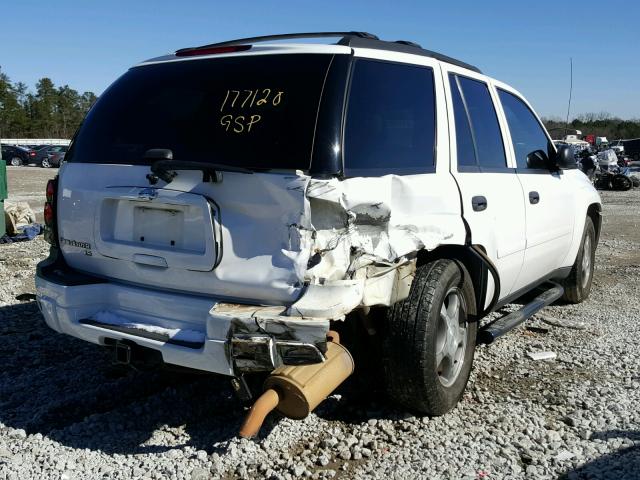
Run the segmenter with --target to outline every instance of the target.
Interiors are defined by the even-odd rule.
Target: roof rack
[[[345,37],[336,43],[356,48],[366,48],[391,51],[405,53],[430,57],[444,62],[465,68],[479,73],[483,73],[477,67],[440,53],[425,49],[413,42],[402,40],[393,42],[376,39],[352,37]]]
[[[324,38],[341,37],[343,41],[347,37],[355,37],[379,40],[378,36],[365,32],[348,31],[350,32],[318,32],[298,33],[280,34],[261,36],[243,38],[221,42],[194,47],[190,47],[177,50],[176,53],[194,50],[235,45],[241,44],[262,42],[274,40],[282,40],[302,38]]]
[[[367,48],[399,52],[431,57],[441,61],[466,68],[476,72],[482,73],[477,67],[439,53],[424,49],[418,44],[407,40],[389,41],[380,40],[376,35],[366,32],[349,31],[345,32],[315,32],[282,34],[250,37],[180,49],[175,52],[176,55],[183,55],[189,52],[204,49],[262,42],[274,40],[283,40],[303,38],[324,38],[341,37],[337,44],[352,47]]]
[[[422,48],[420,44],[411,41],[403,40],[396,40],[394,43],[411,46],[413,47]]]

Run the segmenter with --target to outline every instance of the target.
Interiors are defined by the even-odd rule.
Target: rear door
[[[499,86],[497,90],[508,128],[511,141],[509,145],[516,161],[517,175],[522,185],[526,212],[526,247],[523,269],[517,281],[517,287],[522,288],[548,275],[560,266],[568,252],[572,242],[575,211],[575,202],[572,196],[573,190],[563,171],[550,171],[548,163],[541,158],[551,158],[555,153],[555,147],[538,119],[529,105],[514,91],[505,86]]]
[[[500,298],[505,297],[512,291],[523,262],[525,245],[525,215],[522,188],[513,168],[509,163],[503,140],[506,136],[498,120],[495,105],[495,93],[484,77],[453,67],[447,67],[445,82],[448,88],[449,120],[452,142],[452,172],[460,188],[463,216],[470,229],[472,243],[482,246],[499,271],[501,283]],[[493,280],[491,279],[486,299],[488,303],[493,295]]]

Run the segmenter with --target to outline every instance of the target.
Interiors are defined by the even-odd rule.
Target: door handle
[[[474,211],[483,211],[487,209],[488,203],[486,197],[482,196],[475,196],[473,197],[472,198],[472,207]]]
[[[159,256],[151,255],[137,253],[133,255],[132,259],[134,263],[138,264],[164,268],[169,268],[165,258]]]
[[[538,204],[540,200],[540,196],[538,192],[534,191],[530,191],[532,192],[529,192],[529,202],[532,204]]]

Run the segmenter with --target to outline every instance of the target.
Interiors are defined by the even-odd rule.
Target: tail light
[[[53,225],[54,219],[53,207],[52,206],[49,202],[46,202],[44,208],[44,216],[45,224],[49,227]]]
[[[57,239],[55,211],[55,204],[58,178],[56,177],[48,181],[46,188],[46,201],[44,207],[44,216],[45,228],[44,237],[47,242],[54,246],[57,244],[56,238]]]
[[[55,198],[56,188],[57,187],[56,183],[57,183],[56,179],[52,179],[47,182],[46,189],[46,202],[49,203],[53,203]]]
[[[29,156],[36,156],[36,152],[32,151],[30,153],[29,151]]]

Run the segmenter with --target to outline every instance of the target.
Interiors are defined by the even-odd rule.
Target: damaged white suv
[[[153,354],[164,363],[231,376],[242,394],[247,374],[263,372],[292,377],[280,386],[266,380],[276,393],[272,406],[291,416],[303,416],[352,371],[350,353],[340,348],[341,367],[331,360],[338,336],[329,332],[353,325],[351,342],[378,340],[384,382],[390,397],[409,409],[433,415],[445,413],[459,401],[469,376],[476,342],[490,342],[556,299],[579,303],[589,295],[601,219],[599,197],[566,148],[557,151],[537,116],[518,91],[481,73],[477,68],[405,41],[387,42],[364,32],[329,33],[258,37],[185,49],[133,66],[99,98],[76,135],[58,178],[48,184],[45,214],[52,254],[38,266],[36,282],[39,305],[50,328],[113,349],[122,363]],[[479,325],[485,315],[537,288],[541,292],[519,310],[486,325]],[[270,43],[264,41],[341,35],[337,44]],[[283,402],[293,384],[306,407],[295,412]]]

